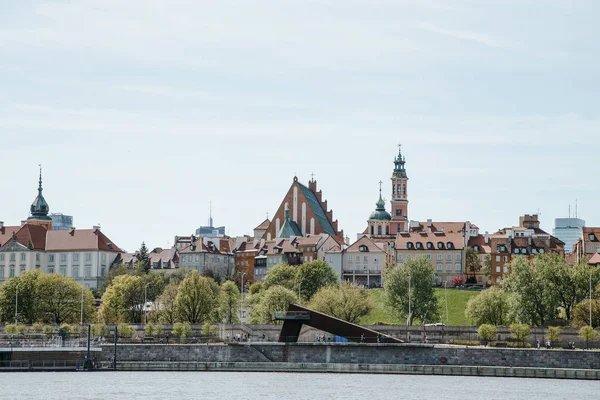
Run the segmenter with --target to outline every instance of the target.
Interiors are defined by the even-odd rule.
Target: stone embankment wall
[[[117,355],[118,361],[133,361],[206,362],[228,363],[226,362],[295,363],[398,364],[409,365],[487,366],[508,367],[546,368],[600,369],[600,352],[575,350],[498,349],[486,348],[466,348],[451,346],[416,345],[412,344],[399,345],[336,343],[332,344],[304,343],[292,344],[270,343],[242,343],[225,345],[118,345]],[[104,346],[102,354],[105,361],[113,355],[113,346]]]

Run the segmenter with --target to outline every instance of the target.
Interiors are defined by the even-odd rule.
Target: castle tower
[[[27,224],[44,226],[48,230],[52,230],[52,219],[48,216],[49,210],[49,206],[44,198],[42,193],[43,189],[42,186],[42,169],[40,165],[39,185],[38,188],[38,194],[30,208],[30,216],[27,220]]]
[[[400,232],[408,231],[408,210],[407,187],[408,178],[405,167],[405,159],[402,155],[401,150],[401,145],[399,145],[399,152],[394,161],[395,166],[393,174],[391,179],[392,183],[392,201],[391,199],[392,214],[391,233],[396,234]]]

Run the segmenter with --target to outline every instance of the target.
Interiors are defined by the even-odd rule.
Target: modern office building
[[[583,235],[583,229],[585,226],[585,221],[578,218],[555,218],[555,226],[553,230],[553,235],[565,243],[565,253],[570,253],[577,240],[581,239]]]
[[[65,215],[61,213],[54,213],[49,215],[52,220],[52,230],[70,230],[73,226],[73,216]]]

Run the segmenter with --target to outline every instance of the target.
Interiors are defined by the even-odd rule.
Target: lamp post
[[[446,281],[444,283],[445,301],[446,305],[446,325],[450,324],[449,323],[449,311],[448,307],[447,290],[447,278]]]
[[[244,277],[247,273],[247,271],[240,271],[239,273],[241,276],[241,289],[240,312],[240,323],[242,322],[243,312],[243,307],[244,287]]]
[[[80,326],[84,325],[83,324],[83,316],[84,298],[84,288],[82,285],[81,292],[81,300],[80,317]]]
[[[144,313],[145,321],[144,323],[146,326],[147,322],[147,288],[150,284],[152,282],[148,282],[144,287]]]
[[[301,303],[301,286],[302,280],[299,280],[298,285],[298,299],[300,305]]]
[[[19,290],[19,286],[18,282],[16,288],[15,305],[15,325],[18,325],[18,296]]]
[[[411,270],[410,266],[408,266],[409,282],[408,296],[409,308],[407,325],[412,325],[410,324],[411,318]]]
[[[589,326],[592,327],[592,271],[590,268],[589,283],[589,289],[590,293],[589,298]]]

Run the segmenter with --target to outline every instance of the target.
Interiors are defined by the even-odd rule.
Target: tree
[[[338,278],[335,272],[325,261],[319,260],[315,260],[301,265],[297,267],[296,276],[296,282],[299,286],[301,298],[309,301],[316,292],[323,287],[338,284]]]
[[[291,290],[297,290],[296,283],[296,268],[285,263],[281,263],[274,266],[268,270],[266,275],[263,280],[263,287],[266,289],[276,286],[282,286],[287,288]]]
[[[572,319],[571,323],[573,327],[578,328],[582,327],[586,325],[590,324],[589,318],[590,300],[584,300],[575,306],[572,313]],[[600,299],[592,299],[592,326],[600,326]]]
[[[470,246],[465,249],[465,263],[467,275],[471,283],[475,283],[476,281],[475,276],[477,271],[479,267],[479,256],[477,252]]]
[[[100,313],[103,322],[108,323],[130,322],[135,323],[141,323],[143,314],[144,296],[144,281],[141,276],[127,275],[116,276],[113,282],[107,289],[104,295]]]
[[[0,320],[3,322],[15,322],[15,302],[18,301],[18,323],[31,324],[39,321],[39,306],[37,288],[37,280],[43,274],[38,270],[32,270],[24,273],[20,276],[12,278],[0,285]],[[18,288],[18,297],[17,294],[17,286]]]
[[[64,277],[58,274],[42,274],[37,280],[37,292],[40,317],[43,322],[60,324],[67,323],[76,323],[80,322],[83,301],[83,321],[87,322],[92,320],[95,312],[94,299],[91,290],[83,287],[72,279]]]
[[[150,270],[151,266],[151,262],[148,249],[145,244],[145,242],[142,242],[141,246],[136,255],[136,257],[141,266],[141,269],[147,274]]]
[[[458,276],[453,276],[450,280],[450,285],[453,287],[460,287],[464,285],[466,281],[464,275],[456,275]]]
[[[310,304],[310,308],[316,311],[353,323],[357,323],[361,317],[368,314],[372,308],[372,304],[369,295],[365,289],[354,287],[346,282],[339,286],[327,286],[320,289],[312,298]]]
[[[476,296],[470,299],[467,303],[465,311],[465,317],[476,325],[485,324],[491,324],[497,326],[501,326],[511,322],[510,313],[510,305],[509,298],[510,294],[505,292],[500,288],[496,287],[492,287],[482,291]]]
[[[506,276],[504,283],[505,289],[516,294],[516,299],[515,304],[517,309],[515,310],[520,320],[537,326],[541,326],[556,317],[558,304],[557,295],[550,288],[544,277],[543,268],[537,268],[536,265],[532,266],[527,258],[519,255],[510,262],[510,271]]]
[[[179,285],[178,283],[169,283],[160,296],[155,300],[151,314],[151,319],[156,322],[167,324],[174,324],[177,320],[177,312],[175,303]]]
[[[521,341],[523,348],[526,340],[530,337],[531,333],[531,329],[529,325],[525,324],[514,323],[510,325],[510,329],[511,335],[515,340]]]
[[[248,293],[252,295],[257,294],[263,290],[263,284],[260,282],[255,282],[250,285]]]
[[[492,262],[491,257],[490,255],[486,255],[483,260],[482,271],[485,276],[489,279],[491,279],[492,267]]]
[[[219,328],[218,325],[210,323],[211,322],[206,322],[202,325],[201,332],[202,336],[211,337],[216,336],[218,333]]]
[[[277,311],[287,311],[290,304],[293,304],[297,302],[297,296],[295,292],[283,286],[272,286],[261,294],[259,302],[253,307],[251,314],[251,322],[261,324],[269,324],[273,323],[273,313]]]
[[[479,337],[483,340],[487,342],[492,341],[496,336],[498,332],[496,326],[489,324],[482,324],[478,329],[477,333]]]
[[[178,320],[195,324],[215,320],[219,301],[219,287],[212,279],[200,275],[198,272],[194,271],[187,276],[180,284],[175,302],[175,306],[177,311]]]
[[[238,288],[235,282],[230,281],[226,281],[221,285],[220,308],[220,313],[225,323],[231,324],[235,323],[239,323],[238,311],[240,304],[240,293]]]
[[[384,288],[386,300],[386,305],[400,318],[407,318],[407,325],[412,325],[415,316],[419,318],[424,323],[428,317],[433,320],[438,311],[438,301],[433,289],[432,284],[434,273],[431,261],[424,258],[407,260],[404,264],[390,268],[385,272]]]
[[[552,343],[556,343],[560,341],[560,336],[561,328],[559,327],[554,327],[550,326],[549,328],[548,326],[546,333],[545,338]]]
[[[555,296],[557,304],[564,310],[566,319],[570,321],[572,317],[571,312],[576,304],[586,299],[589,295],[589,287],[590,275],[594,287],[600,280],[600,270],[591,267],[584,263],[580,263],[574,266],[568,265],[563,258],[557,254],[547,253],[536,257],[535,262],[535,269],[538,269],[546,285],[548,291]]]
[[[590,349],[589,342],[595,340],[598,335],[598,333],[591,327],[586,325],[586,326],[581,327],[578,332],[580,338],[581,338],[586,341],[586,348]]]
[[[124,338],[131,338],[134,334],[135,333],[135,329],[131,326],[125,323],[120,323],[117,328],[119,337]]]
[[[190,323],[186,322],[182,323],[178,322],[174,324],[173,325],[172,334],[176,337],[180,337],[182,341],[187,337],[190,337],[192,334],[192,329]]]

